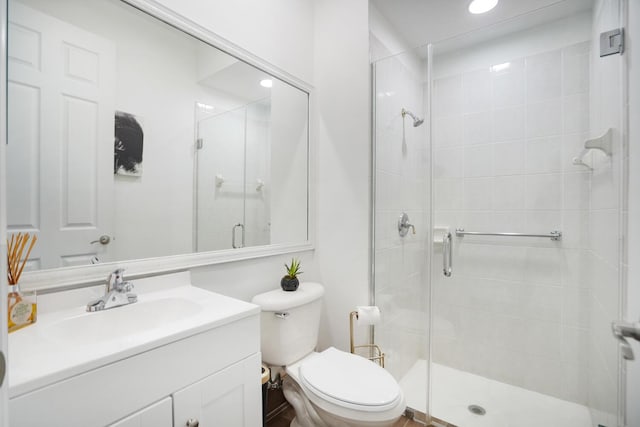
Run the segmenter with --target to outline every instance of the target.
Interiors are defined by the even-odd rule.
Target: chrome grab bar
[[[498,236],[525,237],[536,237],[549,238],[554,241],[559,241],[562,237],[562,232],[555,230],[547,234],[535,234],[519,233],[497,232],[484,232],[466,231],[462,228],[458,228],[456,231],[456,236],[473,235]]]
[[[443,234],[443,273],[446,277],[450,277],[452,274],[452,235],[449,231]]]
[[[236,224],[232,227],[232,248],[243,248],[245,245],[245,228],[244,224],[240,223]],[[236,243],[236,227],[240,227],[242,232],[241,237],[241,246],[237,246]]]

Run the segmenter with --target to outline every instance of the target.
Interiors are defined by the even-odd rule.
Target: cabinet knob
[[[198,427],[199,425],[199,421],[196,419],[192,418],[188,420],[186,424],[186,427]]]

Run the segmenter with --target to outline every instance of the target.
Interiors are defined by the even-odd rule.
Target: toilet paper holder
[[[358,319],[358,311],[352,311],[349,316],[350,322],[350,353],[360,355],[367,358],[372,361],[379,364],[384,369],[384,361],[385,355],[379,346],[375,344],[370,344],[354,345],[354,321]],[[368,349],[368,355],[364,356],[356,352],[357,349]]]

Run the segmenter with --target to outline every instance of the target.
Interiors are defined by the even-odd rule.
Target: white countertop
[[[152,292],[139,294],[137,303],[97,312],[86,312],[84,305],[40,314],[37,323],[9,334],[8,374],[9,384],[9,397],[13,398],[72,376],[80,374],[131,356],[246,317],[259,315],[261,309],[255,305],[188,285]]]

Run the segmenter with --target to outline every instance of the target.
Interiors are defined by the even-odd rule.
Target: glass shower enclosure
[[[270,236],[270,142],[271,108],[270,99],[266,98],[225,112],[210,114],[197,105],[196,185],[196,204],[195,251],[208,251],[270,244]]]
[[[617,342],[610,332],[611,322],[621,318],[624,248],[625,153],[624,128],[625,57],[619,54],[600,55],[600,33],[623,27],[626,2],[620,0],[594,1],[592,9],[544,20],[535,12],[498,25],[376,61],[373,65],[374,115],[374,245],[373,256],[374,300],[383,313],[383,322],[375,329],[375,340],[387,354],[386,365],[402,386],[409,408],[432,422],[461,427],[490,426],[622,426],[621,363]],[[405,212],[410,226],[403,227],[399,219]],[[417,125],[410,113],[425,121]]]

